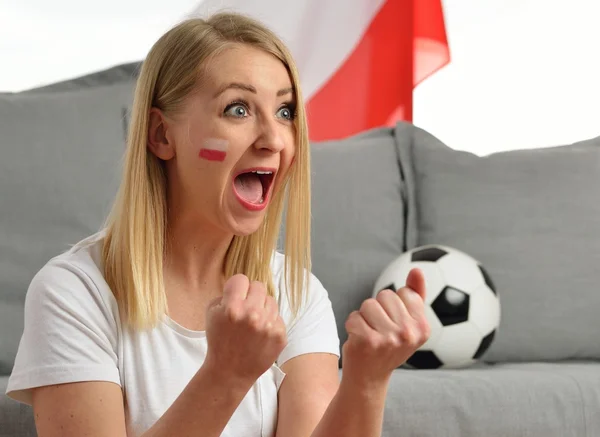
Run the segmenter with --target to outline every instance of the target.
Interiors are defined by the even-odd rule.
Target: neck
[[[169,217],[166,237],[165,260],[165,275],[180,284],[185,284],[185,288],[192,290],[202,290],[208,287],[221,287],[223,283],[223,271],[226,253],[234,235],[224,233],[222,230],[199,226],[198,221],[191,218]]]

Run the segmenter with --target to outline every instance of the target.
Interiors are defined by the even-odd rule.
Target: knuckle
[[[395,292],[390,289],[385,289],[383,290],[377,294],[376,300],[380,302],[384,300],[388,300],[389,299],[397,296]]]
[[[366,338],[366,343],[368,344],[369,348],[373,350],[374,351],[379,351],[385,348],[385,340],[382,336],[373,334],[369,334]]]
[[[414,294],[413,303],[414,307],[419,315],[419,319],[422,319],[421,318],[426,320],[425,309],[425,303],[415,292]]]
[[[424,312],[419,315],[419,316],[415,318],[413,322],[414,328],[417,332],[419,337],[421,338],[423,342],[427,341],[431,334],[431,326]]]
[[[280,349],[282,349],[286,346],[288,342],[287,337],[286,335],[281,335],[281,336],[277,338],[277,344]]]
[[[411,347],[413,347],[417,345],[419,341],[419,337],[416,333],[415,330],[408,326],[404,326],[406,327],[402,330],[401,337],[403,343]]]
[[[391,349],[395,349],[399,348],[402,344],[402,343],[397,333],[392,332],[392,333],[387,334],[385,337],[385,343],[386,347]]]
[[[226,284],[229,284],[233,285],[232,289],[234,288],[241,287],[241,288],[245,287],[247,288],[249,284],[249,280],[248,279],[244,274],[238,273],[229,278],[229,279]]]
[[[235,323],[239,322],[243,319],[243,314],[240,308],[236,306],[229,306],[225,309],[225,313],[229,320]]]
[[[395,292],[396,296],[402,300],[405,298],[407,289],[404,287],[400,288]]]
[[[260,330],[262,324],[261,323],[261,315],[258,311],[254,310],[252,310],[248,312],[247,317],[247,322],[250,327],[254,330]]]
[[[364,325],[363,318],[362,314],[357,311],[350,315],[347,320],[345,324],[345,328],[348,333],[351,333],[362,337],[365,334],[364,329]]]
[[[254,292],[262,294],[266,294],[266,289],[265,285],[262,282],[254,280],[250,282],[250,287]]]
[[[379,306],[379,302],[374,298],[369,298],[362,302],[360,310],[361,312],[371,310]]]
[[[270,309],[278,311],[279,310],[277,302],[274,297],[270,296],[266,296],[265,303],[266,307]]]
[[[346,331],[349,331],[352,325],[352,319],[350,315],[345,322],[344,325]]]
[[[360,315],[359,311],[352,311],[348,316],[347,320],[354,320],[359,317],[360,317]]]
[[[345,324],[346,329],[353,326],[356,321],[357,317],[359,317],[359,315],[357,311],[354,311],[350,313],[347,318]]]
[[[285,328],[285,326],[281,326],[277,331],[277,337],[283,341],[286,341],[287,343],[287,332]]]
[[[286,326],[281,323],[277,323],[273,329],[272,328],[271,334],[273,338],[279,345],[283,345],[287,344],[287,332],[285,327]]]
[[[425,320],[425,322],[420,325],[421,329],[422,337],[421,335],[422,343],[425,343],[430,338],[431,334],[431,327],[427,320]]]

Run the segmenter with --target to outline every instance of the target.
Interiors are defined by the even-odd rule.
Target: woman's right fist
[[[280,316],[276,300],[267,294],[265,285],[256,281],[251,282],[244,274],[237,274],[228,279],[225,284],[222,296],[213,300],[207,308],[206,331],[208,347],[205,363],[221,372],[228,372],[235,378],[253,384],[275,361],[287,343],[286,327]]]

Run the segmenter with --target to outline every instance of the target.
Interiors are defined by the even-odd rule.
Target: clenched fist
[[[425,287],[425,280],[421,271],[413,268],[407,277],[406,286],[396,291],[384,290],[375,297],[364,301],[359,310],[350,314],[345,326],[349,336],[343,347],[343,361],[344,375],[356,382],[368,385],[377,382],[387,381],[395,369],[406,361],[429,338],[430,328],[424,311]]]
[[[225,284],[222,297],[212,300],[207,309],[207,321],[206,332],[208,347],[205,364],[228,374],[233,378],[253,384],[275,361],[287,343],[286,327],[279,313],[277,303],[274,298],[268,295],[265,285],[256,281],[250,282],[245,275],[238,274],[231,277]]]

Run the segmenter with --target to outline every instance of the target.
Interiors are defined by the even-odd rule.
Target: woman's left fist
[[[392,372],[401,365],[420,347],[426,342],[430,334],[430,327],[425,314],[425,279],[420,269],[412,269],[408,275],[405,286],[395,292],[391,290],[382,290],[376,297],[365,300],[358,311],[351,312],[345,325],[349,338],[343,346],[343,375],[355,381],[369,383],[388,380]]]

